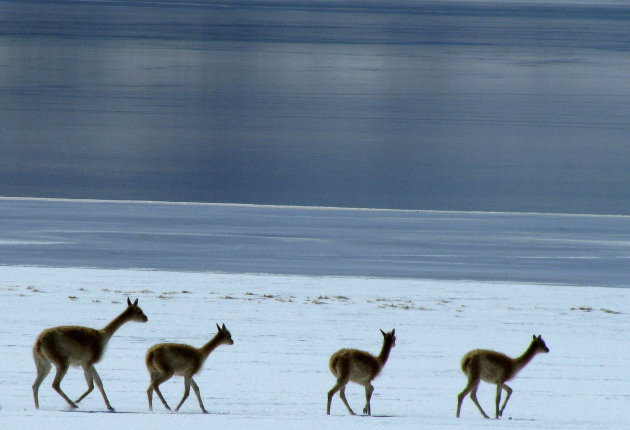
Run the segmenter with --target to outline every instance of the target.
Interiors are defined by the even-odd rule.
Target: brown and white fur
[[[468,378],[468,383],[464,390],[458,395],[458,402],[456,416],[459,417],[463,400],[469,392],[472,400],[485,418],[489,418],[480,405],[476,395],[480,380],[497,385],[495,418],[501,417],[513,390],[505,382],[513,378],[539,353],[548,353],[549,349],[540,335],[534,336],[531,343],[525,352],[517,358],[513,358],[501,353],[489,350],[473,350],[464,355],[461,361],[461,369]],[[507,395],[501,408],[499,408],[502,388],[506,391]]]
[[[192,385],[203,413],[208,413],[203,404],[198,386],[193,377],[201,368],[208,356],[220,345],[230,345],[234,343],[230,334],[225,325],[221,327],[217,324],[218,333],[210,341],[200,348],[196,348],[185,344],[168,343],[156,344],[149,348],[146,355],[146,365],[150,374],[151,381],[147,391],[149,407],[152,411],[152,397],[154,389],[167,410],[171,409],[159,389],[159,385],[176,375],[184,377],[185,390],[182,399],[176,408],[177,412],[189,395],[190,387]]]
[[[53,364],[56,368],[56,375],[53,381],[52,385],[55,390],[72,408],[77,408],[77,404],[92,391],[95,383],[100,390],[108,410],[113,411],[105,392],[100,378],[94,366],[102,358],[107,345],[113,334],[124,324],[129,321],[145,322],[149,320],[139,306],[137,298],[133,304],[127,298],[127,308],[118,316],[101,330],[80,326],[62,326],[46,329],[37,337],[33,349],[33,355],[37,370],[37,376],[33,385],[33,391],[35,407],[39,409],[38,391],[41,384],[51,370]],[[88,385],[88,390],[73,403],[61,388],[60,384],[70,366],[79,366],[83,367],[85,378]]]
[[[370,401],[374,388],[370,382],[378,376],[388,359],[392,347],[394,347],[396,342],[395,329],[387,334],[381,330],[383,337],[383,345],[378,357],[364,351],[353,349],[342,349],[334,353],[331,357],[329,363],[330,370],[337,379],[336,383],[328,393],[327,410],[327,414],[330,415],[331,404],[334,394],[338,391],[341,398],[351,415],[356,415],[348,403],[345,394],[345,388],[348,382],[352,381],[365,387],[366,400],[366,404],[363,410],[363,414],[371,415],[371,408]]]

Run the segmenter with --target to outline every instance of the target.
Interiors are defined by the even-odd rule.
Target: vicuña
[[[374,388],[371,381],[379,375],[387,361],[392,347],[394,347],[396,341],[395,330],[386,333],[381,330],[383,337],[383,342],[382,349],[377,357],[367,352],[355,349],[342,349],[334,353],[331,357],[329,362],[329,366],[332,373],[337,379],[336,383],[328,393],[327,410],[327,414],[330,415],[331,404],[334,394],[339,390],[339,395],[347,408],[350,414],[355,415],[347,401],[345,394],[345,388],[349,381],[354,382],[365,387],[366,404],[362,412],[367,415],[371,415],[371,406],[370,401]]]
[[[497,385],[495,418],[500,418],[513,391],[505,382],[513,378],[539,353],[548,353],[549,349],[540,335],[534,336],[531,344],[521,356],[513,358],[499,352],[488,350],[473,350],[464,355],[461,361],[461,369],[468,378],[468,382],[465,388],[458,396],[458,400],[456,416],[460,416],[462,403],[468,392],[474,403],[485,418],[489,418],[480,405],[476,395],[480,380]],[[502,390],[506,391],[507,395],[502,406],[499,408]]]
[[[196,348],[190,345],[173,343],[163,343],[154,345],[148,349],[146,356],[146,365],[149,372],[151,381],[147,391],[149,407],[152,411],[152,403],[153,391],[155,391],[166,408],[170,409],[159,388],[160,384],[168,380],[174,375],[179,375],[184,377],[185,390],[182,399],[176,408],[177,412],[189,395],[191,384],[194,390],[203,413],[208,413],[203,404],[198,386],[192,377],[198,372],[209,355],[220,345],[230,345],[234,344],[232,337],[224,323],[221,328],[217,323],[218,332],[210,341],[200,348]]]
[[[127,298],[127,308],[102,329],[96,329],[80,326],[62,326],[46,329],[37,337],[33,349],[33,355],[37,370],[37,376],[33,385],[33,391],[35,407],[39,408],[38,392],[41,384],[51,370],[53,364],[56,368],[56,374],[51,387],[73,408],[93,390],[95,382],[100,391],[109,411],[113,411],[106,394],[101,380],[94,366],[102,358],[108,343],[113,334],[125,323],[131,321],[145,322],[149,320],[139,306],[137,298],[133,304]],[[88,387],[87,391],[74,402],[62,390],[60,385],[70,365],[83,367],[85,377]]]

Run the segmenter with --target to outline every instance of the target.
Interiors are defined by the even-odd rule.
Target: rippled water
[[[630,8],[626,2],[595,6],[588,3],[516,3],[468,2],[251,0],[247,1],[156,2],[0,1],[0,195],[84,198],[160,200],[463,210],[535,211],[629,214],[630,142]]]
[[[84,267],[110,269],[140,269],[199,272],[294,274],[316,276],[346,276],[514,282],[629,288],[628,263],[630,256],[630,217],[580,215],[378,210],[206,204],[123,202],[0,198],[0,266]]]

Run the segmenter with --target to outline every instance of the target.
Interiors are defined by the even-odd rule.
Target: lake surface
[[[192,1],[59,1],[0,1],[0,195],[19,196],[184,201],[422,209],[630,214],[630,5],[626,2],[590,6],[589,2],[532,3],[375,1]]]
[[[45,200],[0,198],[0,266],[87,267],[109,269],[145,269],[198,272],[293,274],[317,276],[346,276],[538,283],[586,286],[629,287],[628,262],[630,258],[630,217],[622,216],[410,211],[202,204]]]

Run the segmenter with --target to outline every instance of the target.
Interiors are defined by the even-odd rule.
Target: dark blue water
[[[59,200],[4,199],[0,200],[0,266],[84,267],[110,269],[149,269],[173,271],[290,274],[317,276],[347,276],[539,283],[584,286],[629,287],[628,264],[630,257],[630,217],[578,215],[371,210],[265,206]]]
[[[354,1],[123,1],[0,1],[0,195],[20,196],[187,201],[427,209],[630,214],[630,6],[626,3],[602,5],[486,2]]]

